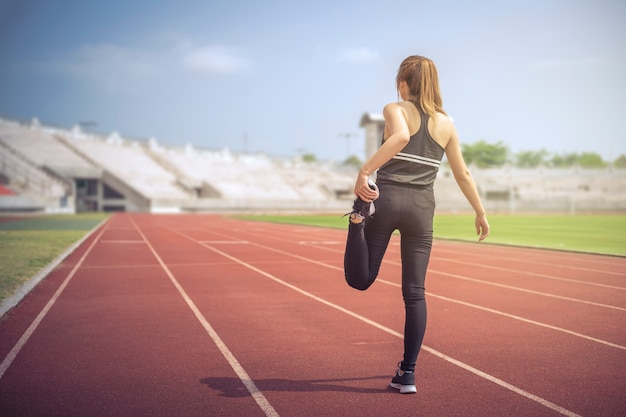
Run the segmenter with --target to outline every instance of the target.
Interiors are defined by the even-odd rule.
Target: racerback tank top
[[[379,168],[376,179],[376,184],[390,183],[404,185],[429,186],[433,184],[437,176],[440,164],[445,152],[444,148],[433,139],[428,131],[428,121],[430,117],[422,111],[418,105],[415,103],[421,118],[420,127],[416,133],[410,137],[409,143],[391,159]]]

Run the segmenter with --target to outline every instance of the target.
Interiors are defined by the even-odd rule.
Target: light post
[[[354,133],[340,133],[339,136],[344,138],[346,139],[347,147],[347,158],[349,158],[351,156],[350,151],[350,138],[355,137],[359,136],[358,135]]]

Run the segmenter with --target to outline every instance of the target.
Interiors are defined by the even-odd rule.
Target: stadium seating
[[[61,198],[69,193],[71,186],[56,175],[51,171],[47,171],[44,163],[45,151],[40,148],[38,141],[39,137],[28,130],[9,125],[0,124],[0,170],[4,176],[10,180],[10,184],[15,188],[26,193],[31,192],[41,197]]]
[[[192,211],[229,210],[347,210],[351,203],[356,170],[328,161],[305,162],[299,157],[281,158],[260,154],[235,153],[225,149],[217,150],[197,149],[191,144],[181,147],[160,145],[156,140],[129,140],[116,133],[106,136],[84,133],[77,127],[67,129],[44,126],[37,122],[23,123],[0,119],[0,192],[0,210],[8,211],[19,200],[19,206],[26,210],[71,210]],[[597,170],[571,169],[518,169],[510,167],[495,169],[478,169],[470,167],[486,206],[491,212],[550,211],[568,212],[585,211],[626,211],[626,170],[602,169]],[[471,209],[458,187],[444,160],[434,187],[438,211],[467,211]],[[10,195],[17,191],[20,198]]]
[[[58,136],[64,139],[64,143],[76,153],[83,156],[94,164],[103,168],[127,183],[141,194],[147,198],[172,199],[186,199],[193,195],[178,184],[175,175],[169,172],[148,156],[139,142],[125,141],[115,133],[104,139],[92,136],[79,136],[59,131]]]
[[[14,193],[13,191],[2,184],[0,184],[0,195],[11,196],[11,195],[15,195],[15,191]]]

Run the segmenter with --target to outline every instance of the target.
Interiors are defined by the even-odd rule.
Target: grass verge
[[[626,215],[490,215],[489,219],[492,232],[485,242],[491,243],[575,251],[626,256]],[[466,241],[476,241],[473,215],[460,215],[436,214],[434,221],[434,238],[450,239]],[[279,216],[260,215],[258,216],[236,216],[244,219],[338,228],[346,228],[348,219],[337,215],[301,215]]]
[[[106,214],[96,213],[87,214],[39,216],[35,217],[20,217],[16,216],[8,217],[0,217],[0,301],[10,296],[22,285],[74,243],[80,239],[108,216]]]

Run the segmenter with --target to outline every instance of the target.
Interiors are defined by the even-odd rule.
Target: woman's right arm
[[[448,143],[445,148],[446,156],[451,168],[454,177],[462,192],[476,213],[475,223],[476,231],[480,241],[484,240],[489,234],[490,227],[487,219],[485,210],[483,206],[475,183],[463,158],[456,128],[452,124],[452,133]]]
[[[378,196],[376,192],[370,189],[367,182],[368,178],[379,168],[393,157],[406,146],[410,139],[410,135],[406,119],[406,114],[402,107],[396,103],[390,103],[385,106],[383,110],[383,114],[388,131],[390,135],[372,156],[362,167],[359,172],[355,186],[355,194],[365,201],[371,201]]]

